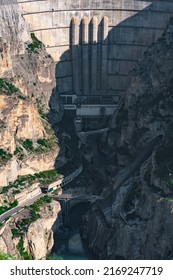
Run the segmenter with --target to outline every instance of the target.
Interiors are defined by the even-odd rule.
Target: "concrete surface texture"
[[[96,67],[99,63],[100,57],[96,52],[102,50],[103,59],[107,60],[102,69],[102,75],[106,70],[106,74],[100,83],[102,83],[101,88],[106,87],[109,91],[114,90],[119,94],[126,89],[127,81],[127,74],[134,64],[140,57],[147,47],[157,40],[160,37],[170,18],[173,14],[173,1],[151,1],[121,0],[117,1],[111,0],[78,0],[74,1],[70,0],[44,0],[38,1],[18,0],[19,6],[25,19],[28,24],[30,30],[34,32],[37,37],[47,46],[47,50],[54,58],[57,62],[61,60],[62,71],[61,76],[64,74],[65,83],[60,83],[67,87],[60,90],[65,91],[69,86],[71,91],[73,85],[72,76],[71,57],[63,54],[70,49],[70,29],[72,18],[76,16],[76,25],[81,24],[81,28],[83,33],[81,44],[94,43],[101,43],[102,39],[106,39],[108,32],[109,32],[108,40],[107,44],[103,44],[102,48],[98,45],[96,50],[91,51],[91,56],[95,57],[93,64],[95,63],[95,68],[93,66],[93,72],[96,74],[91,76],[96,83],[95,75],[99,75],[98,71],[96,71]],[[83,54],[84,61],[87,61],[87,46]],[[88,38],[88,23],[90,23],[90,33],[92,38]],[[83,91],[87,90],[87,86],[84,82]],[[102,20],[105,28],[101,31]],[[97,86],[92,82],[93,90]],[[75,45],[79,40],[79,36],[76,40]],[[106,22],[108,17],[109,23]],[[102,36],[99,36],[101,32]]]
[[[148,47],[158,40],[173,14],[173,1],[169,0],[160,1],[156,0],[147,1],[137,0],[54,0],[18,0],[19,7],[26,21],[31,32],[34,32],[37,38],[41,40],[45,45],[48,53],[52,55],[57,64],[57,69],[56,74],[58,90],[62,97],[65,104],[77,103],[82,104],[116,104],[119,98],[127,89],[129,79],[128,75],[130,71]],[[76,102],[76,96],[79,97]]]

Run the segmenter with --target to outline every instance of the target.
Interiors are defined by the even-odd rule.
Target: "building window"
[[[67,104],[72,104],[72,97],[67,97]]]

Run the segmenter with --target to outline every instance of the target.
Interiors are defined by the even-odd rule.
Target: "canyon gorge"
[[[15,259],[44,259],[48,258],[87,259],[173,259],[173,132],[173,1],[154,0],[148,1],[136,0],[116,1],[110,0],[78,1],[64,0],[0,0],[0,161],[0,251]],[[19,209],[8,217],[1,219],[4,214],[14,208]]]

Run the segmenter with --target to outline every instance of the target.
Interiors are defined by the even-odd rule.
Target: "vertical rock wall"
[[[25,22],[22,18],[21,14],[20,14],[18,5],[16,0],[0,0],[0,27],[1,25],[0,32],[0,75],[2,76],[5,70],[6,71],[7,71],[12,68],[12,56],[18,55],[20,54],[24,54],[25,50],[24,44],[26,41],[30,41],[30,37],[27,31]]]

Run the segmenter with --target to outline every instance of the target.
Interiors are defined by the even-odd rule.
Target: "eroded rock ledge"
[[[54,243],[52,227],[55,226],[58,215],[61,210],[60,204],[56,201],[52,201],[52,202],[41,207],[39,212],[40,218],[33,222],[29,224],[22,238],[23,248],[33,259],[38,260],[45,259],[50,252],[52,248]],[[20,241],[20,237],[15,237],[13,230],[22,220],[27,215],[26,210],[22,210],[24,211],[17,215],[13,217],[15,218],[11,218],[0,228],[0,251],[1,251],[15,258],[20,259],[22,258],[18,249],[18,245]]]

